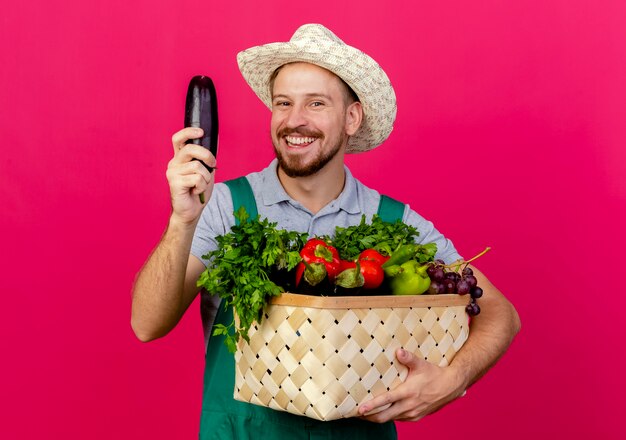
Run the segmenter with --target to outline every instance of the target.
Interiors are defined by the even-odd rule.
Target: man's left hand
[[[448,403],[463,395],[465,387],[463,376],[452,367],[440,367],[430,363],[405,350],[399,349],[396,353],[397,360],[409,368],[408,375],[404,383],[394,389],[367,402],[359,408],[359,414],[366,420],[381,423],[392,420],[405,421],[416,421],[431,413],[436,411]],[[375,411],[375,414],[364,415]]]

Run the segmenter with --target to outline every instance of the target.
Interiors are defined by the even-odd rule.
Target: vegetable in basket
[[[436,244],[432,243],[423,245],[412,243],[408,243],[400,246],[382,266],[384,270],[392,294],[397,295],[404,295],[421,294],[428,291],[431,281],[427,272],[429,265],[423,264],[432,261],[437,250]]]
[[[349,261],[353,261],[364,251],[368,249],[373,249],[385,256],[391,256],[399,246],[414,243],[416,238],[419,236],[419,232],[415,227],[405,224],[400,221],[390,222],[385,222],[377,215],[373,216],[370,223],[366,223],[366,216],[363,215],[359,224],[347,227],[336,227],[335,235],[332,239],[332,243],[339,253],[341,259]]]
[[[328,245],[324,240],[316,238],[311,238],[304,246],[300,253],[302,260],[298,265],[296,269],[296,286],[299,286],[303,278],[311,286],[315,286],[320,283],[327,277],[330,282],[333,283],[340,270],[341,264],[337,250],[332,246]]]
[[[263,309],[270,297],[279,295],[286,290],[271,279],[272,274],[277,270],[293,271],[301,259],[299,252],[307,239],[307,234],[277,229],[277,223],[272,223],[265,219],[261,220],[258,216],[251,220],[242,206],[235,214],[240,223],[232,227],[230,232],[216,238],[219,247],[203,257],[211,262],[198,280],[197,285],[222,298],[223,307],[232,307],[239,320],[238,326],[233,322],[227,326],[216,324],[213,335],[226,335],[225,342],[231,352],[236,351],[236,344],[240,337],[247,339],[248,330],[254,321],[261,322]]]
[[[385,274],[382,265],[389,257],[384,256],[374,249],[365,249],[359,256],[356,261],[348,261],[342,260],[341,271],[337,279],[336,285],[346,289],[362,288],[368,290],[376,289],[382,284]]]
[[[391,292],[395,295],[412,295],[421,294],[427,291],[429,288],[431,281],[427,273],[428,265],[422,265],[416,260],[408,260],[399,266],[401,270],[400,270],[391,278],[390,282]]]

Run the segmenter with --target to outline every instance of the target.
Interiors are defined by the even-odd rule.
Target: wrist
[[[468,377],[467,370],[461,366],[452,364],[447,367],[452,377],[452,380],[454,384],[455,393],[457,397],[461,397],[465,395],[466,391],[470,384],[470,378]]]
[[[173,211],[169,218],[168,227],[168,231],[185,234],[194,234],[199,218],[191,220],[186,219],[179,216]]]

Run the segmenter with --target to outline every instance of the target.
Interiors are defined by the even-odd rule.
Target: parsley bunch
[[[269,278],[275,270],[293,270],[301,260],[299,253],[307,238],[307,234],[277,229],[277,223],[271,223],[266,219],[260,220],[259,216],[252,220],[242,206],[235,214],[239,222],[229,233],[216,237],[218,248],[202,257],[212,262],[198,279],[197,285],[222,298],[224,308],[232,307],[240,322],[236,326],[234,321],[228,325],[215,325],[213,335],[226,335],[225,342],[230,352],[235,352],[237,342],[241,336],[248,342],[248,331],[254,320],[260,324],[263,316],[263,309],[270,297],[279,295],[285,290]]]
[[[419,236],[419,232],[415,227],[405,224],[399,220],[392,222],[385,222],[377,215],[373,215],[371,224],[366,223],[366,218],[363,214],[360,224],[348,227],[336,227],[335,237],[332,239],[332,243],[339,253],[340,257],[345,260],[354,260],[363,250],[373,248],[385,255],[391,255],[401,244],[415,243],[415,238]]]

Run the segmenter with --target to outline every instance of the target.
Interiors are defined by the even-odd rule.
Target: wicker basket
[[[321,420],[329,420],[357,416],[358,405],[395,387],[406,379],[408,369],[395,360],[396,348],[404,348],[439,366],[446,366],[467,339],[469,331],[468,318],[465,309],[469,297],[459,295],[326,297],[286,294],[272,300],[265,310],[265,317],[260,326],[253,325],[249,332],[250,343],[240,340],[235,354],[236,370],[234,399]]]

